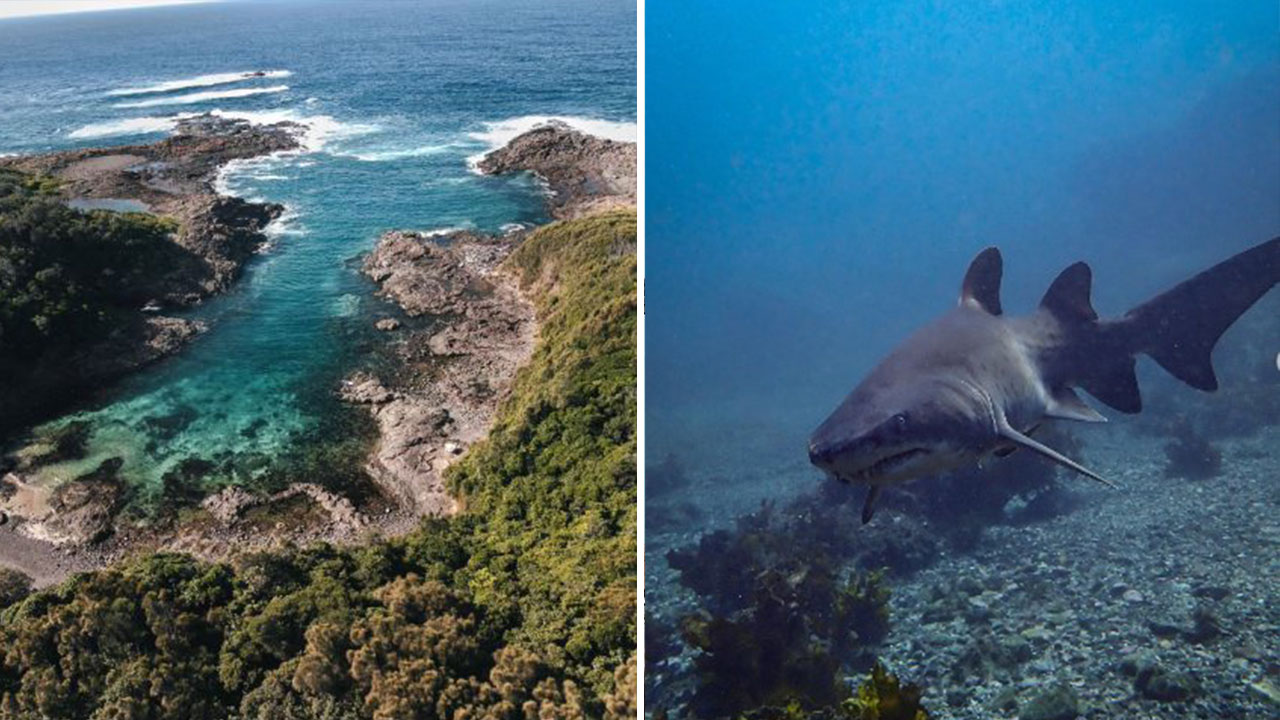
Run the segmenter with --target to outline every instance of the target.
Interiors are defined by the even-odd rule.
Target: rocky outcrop
[[[298,148],[299,125],[283,123],[268,127],[207,115],[183,120],[171,137],[153,144],[77,150],[0,159],[0,166],[57,179],[57,191],[72,208],[140,209],[173,221],[172,251],[157,260],[158,267],[132,288],[140,303],[136,313],[121,312],[109,334],[91,346],[62,351],[56,359],[45,358],[3,393],[6,410],[0,429],[11,429],[39,417],[122,375],[175,352],[204,329],[199,322],[164,315],[164,310],[189,306],[228,288],[266,239],[264,228],[284,211],[282,206],[219,195],[215,188],[216,174],[226,163]]]
[[[486,436],[497,407],[519,368],[531,355],[536,331],[532,304],[519,293],[514,281],[502,271],[501,264],[518,242],[514,236],[495,238],[467,232],[438,237],[399,231],[386,234],[364,264],[364,272],[379,284],[381,294],[397,303],[411,317],[429,316],[432,322],[424,329],[412,329],[393,347],[399,369],[391,378],[380,378],[362,371],[345,380],[341,393],[348,402],[366,405],[379,425],[379,440],[367,466],[372,477],[390,498],[417,514],[452,513],[457,507],[444,486],[443,472],[469,446]]]
[[[482,173],[493,174],[526,171],[535,173],[547,183],[552,193],[549,203],[551,215],[558,219],[570,219],[625,206],[634,206],[636,202],[636,144],[604,139],[585,134],[561,122],[553,121],[518,136],[505,146],[486,155],[476,166]]]
[[[181,121],[172,136],[154,144],[66,151],[33,156],[0,159],[0,166],[57,178],[61,195],[72,205],[128,204],[177,221],[178,228],[172,239],[182,252],[175,252],[171,266],[157,279],[154,299],[159,306],[189,305],[227,288],[265,239],[261,231],[284,210],[279,204],[250,202],[217,194],[214,185],[218,171],[228,163],[299,148],[296,137],[302,126],[285,122],[266,127],[206,114]]]

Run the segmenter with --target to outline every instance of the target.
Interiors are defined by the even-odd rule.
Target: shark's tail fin
[[[1129,332],[1132,351],[1148,353],[1164,369],[1190,386],[1205,391],[1217,390],[1218,384],[1211,360],[1211,353],[1220,336],[1249,308],[1280,281],[1280,236],[1240,253],[1187,280],[1131,310],[1119,321]]]
[[[1167,371],[1190,386],[1207,391],[1216,390],[1217,382],[1211,362],[1211,350],[1227,328],[1280,280],[1280,237],[1245,251],[1201,273],[1129,311],[1119,319],[1100,321],[1090,302],[1091,272],[1087,264],[1075,263],[1060,274],[1041,301],[1041,309],[1053,316],[1070,339],[1070,372],[1062,375],[1106,404],[1124,413],[1140,412],[1142,404],[1135,371],[1135,354],[1148,353]]]

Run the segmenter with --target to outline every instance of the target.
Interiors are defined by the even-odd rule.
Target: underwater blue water
[[[912,1],[814,4],[803,9],[775,3],[648,3],[646,19],[647,197],[646,278],[648,447],[660,458],[669,446],[697,435],[698,450],[733,456],[760,446],[760,433],[730,434],[726,425],[755,421],[785,426],[793,453],[803,465],[803,439],[882,355],[911,331],[954,303],[966,264],[983,246],[998,245],[1005,254],[1005,311],[1028,312],[1059,270],[1079,259],[1092,263],[1098,312],[1114,315],[1189,274],[1280,232],[1280,11],[1274,3],[1214,3],[1177,0],[1130,3],[997,2],[947,3]]]
[[[358,259],[386,229],[467,227],[497,233],[506,225],[544,221],[543,189],[529,177],[480,177],[469,170],[467,159],[501,143],[546,116],[566,116],[599,133],[635,138],[635,4],[617,0],[370,2],[349,3],[276,0],[19,19],[0,22],[0,152],[19,153],[154,141],[182,114],[209,111],[259,121],[295,120],[307,126],[304,151],[232,164],[218,182],[224,191],[287,205],[287,215],[270,228],[272,243],[233,290],[192,312],[212,329],[179,356],[132,376],[53,424],[87,419],[93,428],[89,458],[45,471],[49,483],[70,477],[113,455],[126,459],[121,474],[151,488],[187,457],[226,461],[233,476],[261,466],[235,458],[270,458],[288,448],[335,408],[335,384],[367,353],[372,318],[395,313],[358,274]],[[245,80],[238,75],[256,70],[265,75]]]

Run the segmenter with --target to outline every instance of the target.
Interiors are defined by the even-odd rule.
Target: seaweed
[[[794,701],[807,710],[840,702],[842,670],[870,668],[876,648],[889,631],[889,592],[881,572],[841,572],[854,556],[847,543],[828,533],[830,522],[814,521],[813,513],[787,514],[788,521],[779,522],[773,504],[765,503],[759,511],[739,518],[734,529],[706,534],[697,546],[670,551],[667,561],[680,572],[681,582],[699,594],[702,609],[681,622],[685,643],[701,652],[694,661],[698,684],[690,707],[701,717],[730,717],[754,707],[778,707]]]
[[[903,685],[895,675],[889,673],[881,664],[877,663],[868,677],[860,687],[856,697],[846,702],[844,706],[850,720],[928,720],[929,714],[920,703],[922,692],[920,688],[912,684]]]

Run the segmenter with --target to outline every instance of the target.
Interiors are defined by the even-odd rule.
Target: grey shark
[[[1104,423],[1106,419],[1078,396],[1077,387],[1118,411],[1136,414],[1143,407],[1134,369],[1136,354],[1146,354],[1179,380],[1204,392],[1218,388],[1210,354],[1217,340],[1233,322],[1280,281],[1280,237],[1242,252],[1113,319],[1100,319],[1091,304],[1092,269],[1083,262],[1069,266],[1051,285],[1034,313],[1018,317],[1005,317],[999,298],[1003,261],[997,248],[986,248],[970,263],[957,306],[908,338],[873,370],[810,436],[810,462],[838,480],[869,485],[861,520],[868,523],[883,486],[964,467],[1023,448],[1104,484],[1111,484],[1099,475],[1029,436],[1048,419]]]

